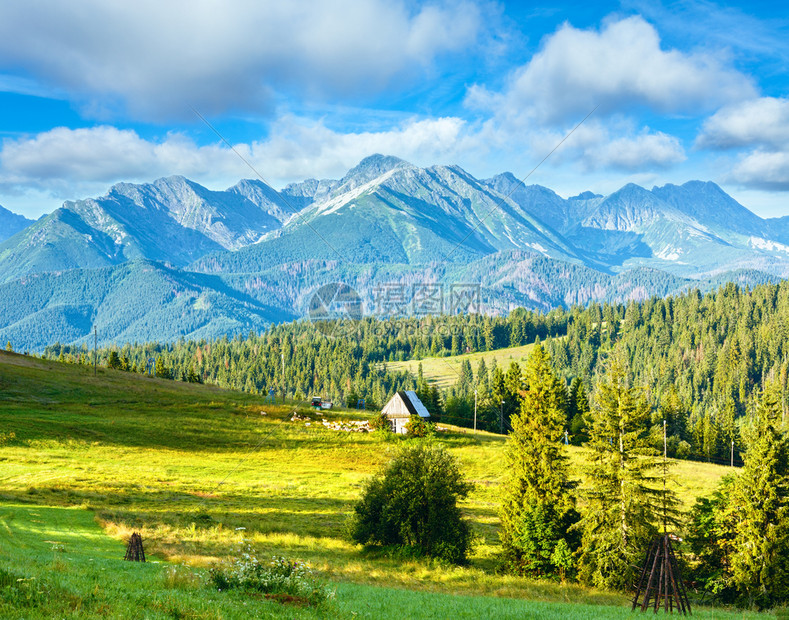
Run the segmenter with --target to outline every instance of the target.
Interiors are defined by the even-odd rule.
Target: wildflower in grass
[[[229,564],[213,568],[209,572],[210,583],[219,590],[238,589],[272,595],[283,595],[302,600],[311,605],[320,605],[334,596],[333,592],[315,577],[312,570],[303,562],[273,555],[269,560],[260,560],[252,547],[247,545],[241,549],[238,557]]]

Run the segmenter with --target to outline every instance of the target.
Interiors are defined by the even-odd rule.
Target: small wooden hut
[[[430,414],[414,391],[398,391],[383,408],[382,412],[389,420],[395,433],[402,434],[406,434],[406,425],[412,415],[417,415],[424,419],[430,419]]]

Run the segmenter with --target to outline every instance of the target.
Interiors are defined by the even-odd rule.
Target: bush
[[[369,421],[369,425],[371,429],[378,431],[388,432],[393,433],[391,423],[385,414],[381,412],[381,414],[372,417]]]
[[[273,556],[269,562],[260,562],[252,549],[248,545],[233,562],[228,565],[212,568],[209,573],[210,582],[219,590],[238,589],[263,593],[269,598],[284,600],[295,600],[316,606],[324,603],[335,594],[314,577],[310,568],[302,562],[290,560],[279,556]]]
[[[349,523],[350,539],[360,544],[408,547],[416,553],[439,558],[455,563],[464,563],[471,548],[472,535],[468,522],[464,520],[457,504],[458,499],[467,496],[472,486],[463,479],[456,460],[440,446],[420,443],[403,448],[392,461],[367,484],[362,497],[355,507]]]
[[[432,423],[425,421],[420,415],[411,415],[409,420],[406,425],[406,428],[408,436],[423,438],[431,435],[434,431],[434,426]]]

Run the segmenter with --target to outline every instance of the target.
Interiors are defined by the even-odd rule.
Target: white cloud
[[[144,140],[133,130],[120,130],[109,125],[82,129],[56,128],[29,138],[4,140],[0,157],[0,186],[7,195],[45,188],[60,199],[75,199],[87,191],[105,191],[108,185],[118,181],[149,181],[158,177],[180,174],[212,187],[223,188],[256,175],[239,156],[224,145],[199,146],[181,134],[170,134],[161,141]],[[234,145],[235,150],[258,171],[266,181],[277,187],[312,176],[338,178],[367,155],[378,152],[393,154],[422,165],[454,159],[460,152],[466,139],[464,121],[451,117],[428,120],[410,120],[391,130],[379,132],[338,133],[317,122],[288,117],[280,120],[266,141]]]
[[[607,171],[644,174],[667,168],[686,160],[685,150],[679,138],[660,131],[655,131],[646,126],[639,128],[635,120],[627,117],[597,118],[592,116],[579,125],[567,125],[559,129],[539,124],[522,117],[504,119],[495,117],[485,122],[480,130],[476,130],[468,136],[465,144],[481,151],[480,163],[493,158],[504,166],[511,166],[513,161],[523,162],[523,166],[533,166],[548,156],[542,166],[554,169],[565,167],[576,173],[583,173]]]
[[[731,102],[754,96],[754,86],[749,78],[724,64],[715,56],[704,53],[662,49],[659,35],[653,26],[640,17],[636,16],[616,21],[607,21],[600,30],[579,30],[567,24],[546,38],[539,52],[515,73],[508,87],[500,94],[486,92],[478,87],[470,91],[469,104],[493,109],[500,116],[509,117],[526,115],[540,121],[558,123],[579,118],[599,105],[597,115],[618,114],[642,107],[662,113],[697,113]]]
[[[762,97],[723,108],[706,120],[696,141],[696,146],[702,149],[742,151],[737,160],[724,176],[727,181],[747,187],[774,190],[789,191],[789,98]]]
[[[626,18],[605,20],[599,29],[578,29],[566,23],[544,39],[538,52],[526,63],[515,71],[500,92],[494,92],[478,84],[469,88],[465,101],[469,108],[489,115],[485,128],[487,142],[505,149],[507,142],[530,143],[532,155],[547,154],[585,116],[592,113],[546,163],[554,166],[575,162],[575,169],[584,172],[608,170],[644,174],[673,166],[688,159],[681,141],[677,136],[647,127],[638,117],[674,115],[700,116],[724,105],[756,96],[752,79],[727,64],[725,54],[664,48],[657,30],[640,16]]]
[[[182,0],[163,2],[146,0],[130,3],[83,0],[65,3],[55,0],[0,3],[0,69],[19,71],[69,93],[96,115],[129,111],[137,118],[158,119],[191,116],[190,105],[210,114],[233,109],[262,110],[280,93],[306,94],[317,97],[363,95],[379,91],[395,80],[418,80],[441,53],[464,53],[475,44],[481,28],[480,10],[475,4],[461,0],[447,0],[415,9],[407,0],[324,0],[317,2]]]
[[[704,122],[696,144],[701,148],[727,149],[758,146],[763,148],[782,149],[789,147],[789,99],[784,98],[763,97],[728,106],[717,112]]]
[[[552,156],[549,163],[554,166],[561,166],[571,162],[576,162],[582,171],[615,170],[621,172],[633,172],[653,170],[667,167],[686,160],[685,152],[678,138],[661,132],[654,132],[645,127],[637,132],[633,122],[626,119],[606,119],[605,121],[591,119],[576,129],[566,141]],[[532,141],[532,151],[536,153],[542,152],[548,154],[565,136],[552,130],[535,134]]]
[[[598,145],[587,150],[584,158],[588,166],[594,168],[611,168],[619,170],[632,171],[665,167],[682,162],[686,159],[685,152],[677,138],[661,132],[650,133],[647,129],[636,135],[630,136],[622,136],[601,141]]]
[[[408,121],[397,127],[379,132],[342,133],[334,131],[319,123],[289,117],[281,119],[272,135],[265,141],[251,144],[251,151],[254,160],[266,163],[266,169],[273,178],[288,180],[300,180],[309,176],[318,177],[339,177],[364,157],[373,153],[392,154],[418,165],[431,165],[437,162],[452,161],[465,150],[465,146],[470,139],[465,121],[455,117]]]
[[[56,186],[69,183],[102,182],[108,183],[123,178],[131,179],[148,178],[184,171],[197,175],[228,167],[220,165],[225,151],[216,146],[199,147],[181,135],[172,135],[158,143],[146,141],[132,130],[121,130],[107,125],[84,129],[56,128],[33,137],[14,140],[4,140],[0,160],[0,183],[7,186],[35,184]]]
[[[746,187],[766,189],[770,190],[789,191],[789,150],[774,152],[769,152],[757,149],[744,155],[734,166],[731,171],[726,177],[727,181],[738,183]]]

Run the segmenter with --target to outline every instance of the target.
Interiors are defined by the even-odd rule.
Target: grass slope
[[[95,379],[91,369],[0,352],[0,431],[17,436],[0,449],[0,571],[0,616],[13,618],[80,617],[220,618],[273,617],[448,617],[626,617],[626,597],[572,585],[533,581],[495,574],[498,539],[498,510],[503,440],[491,434],[443,433],[439,438],[459,459],[476,488],[463,507],[480,539],[469,566],[459,568],[363,550],[343,539],[344,520],[369,475],[385,462],[400,440],[385,441],[381,436],[330,431],[318,423],[290,422],[293,405],[268,405],[254,396],[100,369]],[[306,560],[338,589],[330,611],[303,610],[229,593],[215,593],[203,586],[193,572],[235,552],[246,541],[265,554],[281,554]],[[682,463],[679,468],[684,498],[689,502],[698,494],[709,492],[726,469],[711,465]],[[141,531],[149,559],[162,563],[141,566],[122,562],[123,542],[132,531]],[[726,617],[724,611],[701,612],[700,617]],[[332,412],[328,417],[352,417],[352,412]],[[571,452],[576,465],[580,451]]]
[[[445,388],[455,384],[460,375],[460,369],[463,362],[467,359],[475,372],[481,359],[485,360],[486,366],[490,369],[493,359],[505,373],[511,361],[521,364],[527,360],[534,344],[523,345],[523,346],[500,349],[490,351],[470,353],[445,357],[430,357],[419,360],[412,360],[386,363],[386,369],[396,372],[407,370],[417,376],[419,364],[422,364],[423,374],[428,383],[433,384],[440,388]]]

